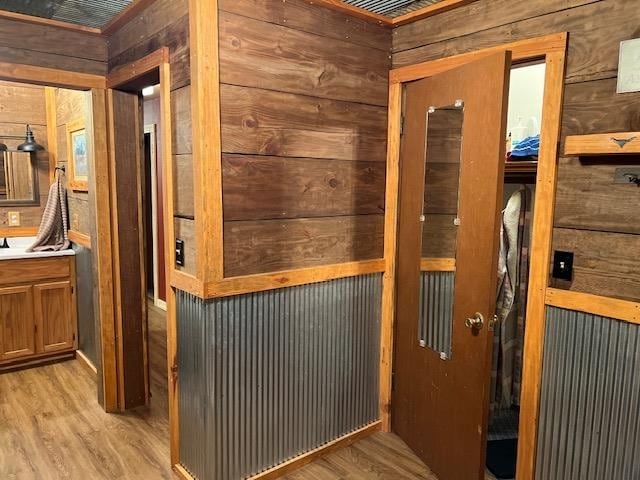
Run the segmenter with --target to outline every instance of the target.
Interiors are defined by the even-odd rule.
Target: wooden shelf
[[[508,161],[508,159],[505,163],[505,174],[524,174],[537,173],[537,168],[538,162],[529,160],[517,161]]]
[[[575,135],[566,137],[564,154],[572,156],[591,156],[621,154],[640,154],[640,132],[617,132],[615,133],[594,134],[586,135]]]

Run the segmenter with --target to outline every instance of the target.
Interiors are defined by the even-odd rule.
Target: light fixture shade
[[[27,125],[26,129],[26,133],[25,142],[21,144],[17,147],[17,150],[23,152],[34,152],[45,149],[35,141],[34,135],[29,125]]]

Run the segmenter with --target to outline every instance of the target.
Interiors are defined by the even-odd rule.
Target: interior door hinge
[[[391,390],[394,391],[395,391],[395,372],[392,372],[391,381]]]
[[[403,135],[404,133],[404,128],[405,118],[403,114],[400,119],[400,135]]]

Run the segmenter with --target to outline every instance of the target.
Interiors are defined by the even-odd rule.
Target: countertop
[[[34,243],[36,237],[17,237],[15,238],[8,238],[7,241],[10,247],[9,249],[0,248],[0,261],[5,260],[27,259],[36,258],[42,258],[66,256],[72,256],[76,253],[71,249],[59,251],[31,252],[26,252],[26,249]]]

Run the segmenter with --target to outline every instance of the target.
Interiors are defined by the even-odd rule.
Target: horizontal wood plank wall
[[[172,162],[166,162],[167,168],[172,163],[174,183],[174,217],[176,237],[185,240],[186,263],[184,268],[178,268],[188,273],[195,273],[196,269],[195,259],[193,189],[193,173],[191,131],[191,115],[189,25],[188,0],[156,0],[140,13],[111,33],[108,38],[108,57],[109,71],[113,71],[120,67],[140,59],[164,46],[168,47],[171,75],[172,153]]]
[[[46,150],[37,154],[37,168],[40,202],[38,206],[20,206],[8,207],[0,206],[0,237],[11,234],[19,229],[31,228],[37,230],[48,197],[49,175],[49,162],[45,91],[44,87],[19,83],[0,81],[0,134],[25,136],[26,124],[30,124],[34,132],[36,139]],[[8,227],[8,211],[18,211],[21,215],[21,227]],[[0,139],[4,143],[10,148],[14,149],[24,140]]]
[[[284,2],[273,0],[263,2],[219,0],[219,19],[224,223],[224,275],[230,277],[379,258],[383,257],[383,237],[387,110],[390,33],[388,29],[298,0]]]
[[[52,68],[81,73],[104,75],[106,71],[107,48],[105,40],[101,36],[91,33],[71,31],[60,27],[27,23],[18,20],[7,18],[0,18],[0,61],[10,63]]]
[[[569,31],[569,42],[562,125],[562,144],[567,135],[640,130],[640,93],[616,94],[617,69],[619,42],[636,37],[640,11],[630,2],[623,0],[565,0],[559,3],[540,0],[480,0],[467,6],[397,28],[394,32],[393,47],[393,63],[396,67],[444,57],[482,48],[563,31]],[[553,249],[573,251],[575,256],[574,282],[568,283],[552,282],[555,287],[576,291],[637,301],[640,297],[640,226],[633,220],[640,197],[640,190],[630,186],[613,184],[614,169],[627,165],[640,165],[638,159],[581,160],[577,158],[560,158],[555,213]]]

